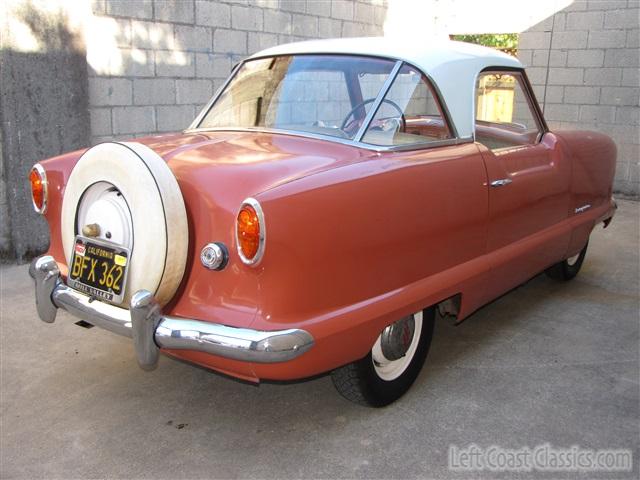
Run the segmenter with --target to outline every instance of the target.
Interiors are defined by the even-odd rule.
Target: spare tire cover
[[[188,246],[188,226],[183,197],[175,177],[163,159],[155,152],[146,146],[135,142],[110,142],[97,145],[86,151],[79,160],[70,174],[64,193],[61,220],[61,233],[67,265],[71,264],[75,236],[81,233],[83,227],[78,220],[78,211],[84,195],[92,186],[104,182],[112,185],[120,192],[128,208],[129,224],[131,228],[131,255],[128,268],[124,299],[121,306],[128,307],[132,294],[142,289],[150,291],[161,305],[168,303],[175,293],[184,275]]]

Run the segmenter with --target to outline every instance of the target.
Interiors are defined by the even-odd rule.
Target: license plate
[[[81,236],[76,236],[71,264],[69,270],[68,285],[73,288],[96,298],[113,303],[121,303],[124,297],[126,278],[130,256],[129,249],[107,242]]]

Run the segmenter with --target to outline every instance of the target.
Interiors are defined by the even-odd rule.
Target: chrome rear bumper
[[[309,350],[314,344],[313,338],[308,332],[298,329],[271,331],[262,331],[227,326],[220,324],[163,315],[161,308],[150,292],[141,289],[132,296],[130,311],[94,299],[67,286],[62,279],[57,265],[52,256],[43,256],[32,261],[29,273],[35,279],[37,311],[42,321],[49,323],[54,322],[58,308],[62,308],[74,316],[94,325],[133,339],[138,362],[141,368],[148,370],[155,368],[158,362],[159,348],[192,350],[204,352],[231,359],[259,363],[274,363],[288,361]]]

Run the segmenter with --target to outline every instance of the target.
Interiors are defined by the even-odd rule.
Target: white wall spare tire
[[[70,174],[64,193],[61,218],[63,246],[68,265],[71,265],[75,237],[82,233],[83,226],[96,224],[100,226],[96,239],[119,244],[131,250],[123,302],[121,306],[128,307],[132,295],[137,291],[143,289],[150,291],[162,306],[168,303],[176,292],[184,273],[188,247],[188,226],[184,201],[177,181],[164,160],[154,151],[142,144],[133,142],[111,143],[98,144],[84,153]]]

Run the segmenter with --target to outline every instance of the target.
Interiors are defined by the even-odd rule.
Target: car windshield
[[[199,124],[197,128],[266,128],[318,134],[353,140],[394,66],[395,61],[364,57],[340,55],[298,55],[272,57],[245,61]]]

